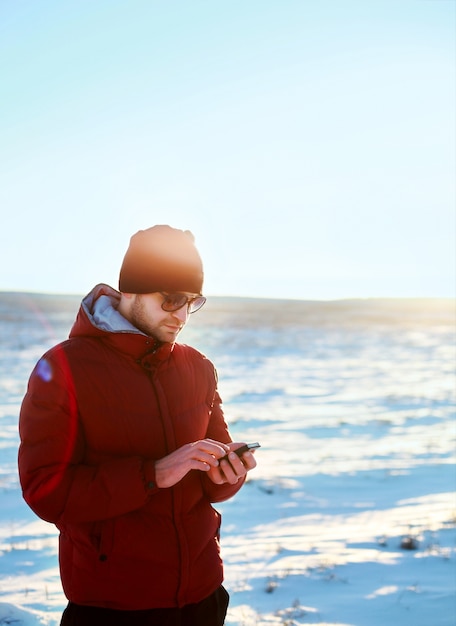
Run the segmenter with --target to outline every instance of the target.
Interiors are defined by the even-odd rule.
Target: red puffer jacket
[[[155,350],[151,339],[133,328],[112,330],[93,316],[95,304],[102,295],[109,303],[108,310],[118,316],[115,301],[120,295],[108,286],[99,285],[84,299],[69,339],[47,352],[34,368],[21,409],[20,430],[19,470],[25,500],[38,516],[57,525],[60,532],[60,565],[62,582],[67,599],[79,604],[130,610],[181,606],[199,601],[211,594],[222,582],[223,574],[219,550],[220,514],[209,504],[232,497],[243,484],[216,486],[202,471],[191,471],[174,488],[158,489],[154,481],[154,462],[183,445],[206,437],[227,443],[231,441],[223,416],[214,367],[201,353],[186,345],[164,344]]]

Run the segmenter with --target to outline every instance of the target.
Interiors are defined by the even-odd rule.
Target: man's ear
[[[134,300],[134,294],[127,293],[121,292],[121,297],[120,302],[118,306],[118,312],[122,315],[128,320],[130,310],[133,304]]]

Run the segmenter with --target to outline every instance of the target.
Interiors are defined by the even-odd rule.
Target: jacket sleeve
[[[224,443],[229,443],[232,441],[227,424],[224,418],[221,397],[216,389],[212,408],[211,417],[207,433],[207,437]],[[212,502],[219,502],[224,501],[234,496],[240,489],[245,481],[245,477],[241,479],[234,485],[226,483],[222,485],[218,485],[212,482],[205,473],[201,473],[203,488],[208,499]]]
[[[70,369],[66,360],[64,350],[59,346],[48,353],[39,361],[31,375],[20,413],[19,428],[21,442],[19,450],[19,473],[24,499],[39,517],[54,523],[97,521],[117,516],[139,508],[145,504],[155,490],[153,463],[138,456],[114,459],[94,466],[84,464],[85,443],[78,417],[78,406]]]

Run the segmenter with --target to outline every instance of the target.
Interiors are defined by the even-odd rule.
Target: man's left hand
[[[228,483],[234,485],[252,469],[256,466],[256,461],[252,452],[248,451],[244,452],[240,458],[234,451],[243,445],[243,443],[229,443],[231,452],[228,455],[228,460],[224,459],[220,460],[218,467],[211,467],[207,474],[210,479],[216,484],[220,484]]]

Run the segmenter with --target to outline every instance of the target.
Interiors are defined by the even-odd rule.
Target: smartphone
[[[234,451],[240,458],[244,452],[261,447],[261,445],[257,442],[253,443],[249,443],[242,446],[235,450]],[[224,460],[228,460],[227,455],[226,455],[220,459],[219,460],[219,461]]]

